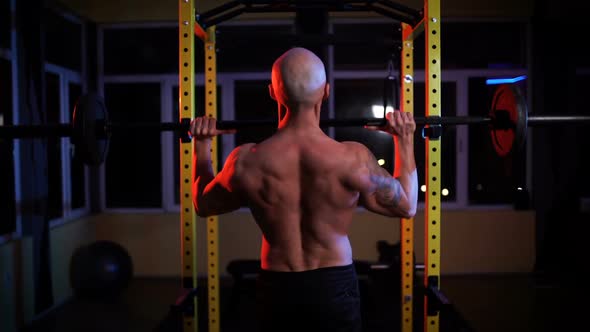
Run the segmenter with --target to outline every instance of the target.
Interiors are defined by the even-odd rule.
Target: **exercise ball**
[[[107,297],[119,295],[127,287],[133,276],[133,270],[132,259],[124,247],[117,243],[110,241],[98,241],[87,245],[79,247],[72,255],[70,263],[70,283],[75,295],[79,297]]]

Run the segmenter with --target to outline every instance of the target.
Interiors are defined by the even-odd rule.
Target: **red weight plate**
[[[517,87],[507,84],[498,86],[494,94],[490,111],[490,117],[494,120],[490,130],[492,143],[497,154],[502,157],[508,156],[511,152],[520,147],[525,138],[527,123],[526,105],[522,96]],[[508,124],[500,127],[500,123]]]

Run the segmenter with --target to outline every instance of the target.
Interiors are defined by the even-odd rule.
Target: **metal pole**
[[[183,134],[179,140],[179,159],[180,169],[179,173],[180,211],[179,217],[180,253],[180,268],[181,286],[184,292],[189,293],[197,288],[197,255],[196,216],[193,208],[192,195],[192,157],[193,143]],[[178,34],[179,42],[178,46],[179,68],[178,80],[179,84],[178,98],[179,116],[179,122],[175,123],[175,129],[179,129],[182,119],[195,117],[195,95],[194,91],[195,85],[195,45],[194,41],[195,31],[195,12],[196,0],[178,0],[178,7]],[[182,332],[198,332],[199,313],[198,299],[195,295],[190,301],[193,306],[192,310],[186,310],[182,316]],[[108,124],[105,128],[109,128]]]
[[[590,116],[570,115],[572,116],[529,116],[527,122],[529,126],[549,125],[558,124],[574,124],[587,125],[590,121]]]

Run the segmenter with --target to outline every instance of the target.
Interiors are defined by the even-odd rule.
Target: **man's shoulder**
[[[225,163],[223,173],[228,177],[232,187],[240,187],[245,175],[248,174],[251,168],[252,164],[250,155],[252,150],[256,144],[252,143],[248,143],[240,145],[233,149],[231,153],[229,154]]]
[[[354,141],[342,141],[341,143],[345,148],[349,150],[350,153],[359,153],[363,155],[370,151],[369,150],[366,146],[361,143]]]
[[[253,151],[253,150],[256,145],[255,143],[246,143],[238,146],[232,151],[228,157],[228,161],[237,162],[242,161],[249,153]]]
[[[251,151],[256,145],[256,143],[245,143],[238,146],[233,150],[236,151],[239,153],[247,153]]]

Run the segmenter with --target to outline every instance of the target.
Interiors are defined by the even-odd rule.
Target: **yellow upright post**
[[[411,332],[413,325],[413,294],[414,262],[413,258],[414,254],[414,218],[408,219],[402,218],[400,227],[401,241],[401,282],[401,331],[404,332]],[[400,105],[401,111],[413,113],[414,104],[413,65],[413,28],[409,25],[402,22],[403,45],[402,49],[401,74],[402,80],[401,84],[402,96]]]
[[[186,289],[193,289],[197,287],[196,241],[196,218],[192,202],[192,145],[190,140],[185,139],[180,141],[180,184],[181,210],[180,214],[181,246],[181,273],[182,287]],[[179,119],[191,119],[195,117],[194,78],[194,2],[190,0],[179,0]],[[197,299],[195,295],[194,300],[194,314],[183,316],[183,331],[197,331]]]
[[[441,144],[440,131],[432,130],[432,135],[426,138],[425,146],[426,152],[426,169],[425,218],[425,277],[424,282],[426,287],[433,285],[440,288],[440,261],[441,197],[440,193],[441,181]],[[426,116],[441,116],[441,54],[440,35],[441,31],[440,8],[440,0],[425,0],[424,12],[425,54],[425,76]],[[427,299],[425,296],[425,326],[424,331],[434,332],[439,330],[439,312],[429,312]]]
[[[218,216],[212,216],[207,218],[208,278],[208,298],[209,332],[217,332],[220,330],[219,317],[219,282],[218,263],[219,259],[218,250]],[[205,88],[206,116],[217,118],[216,73],[216,51],[215,28],[214,26],[207,29],[207,39],[205,42]],[[218,138],[214,137],[211,144],[212,167],[215,174],[218,169]]]

